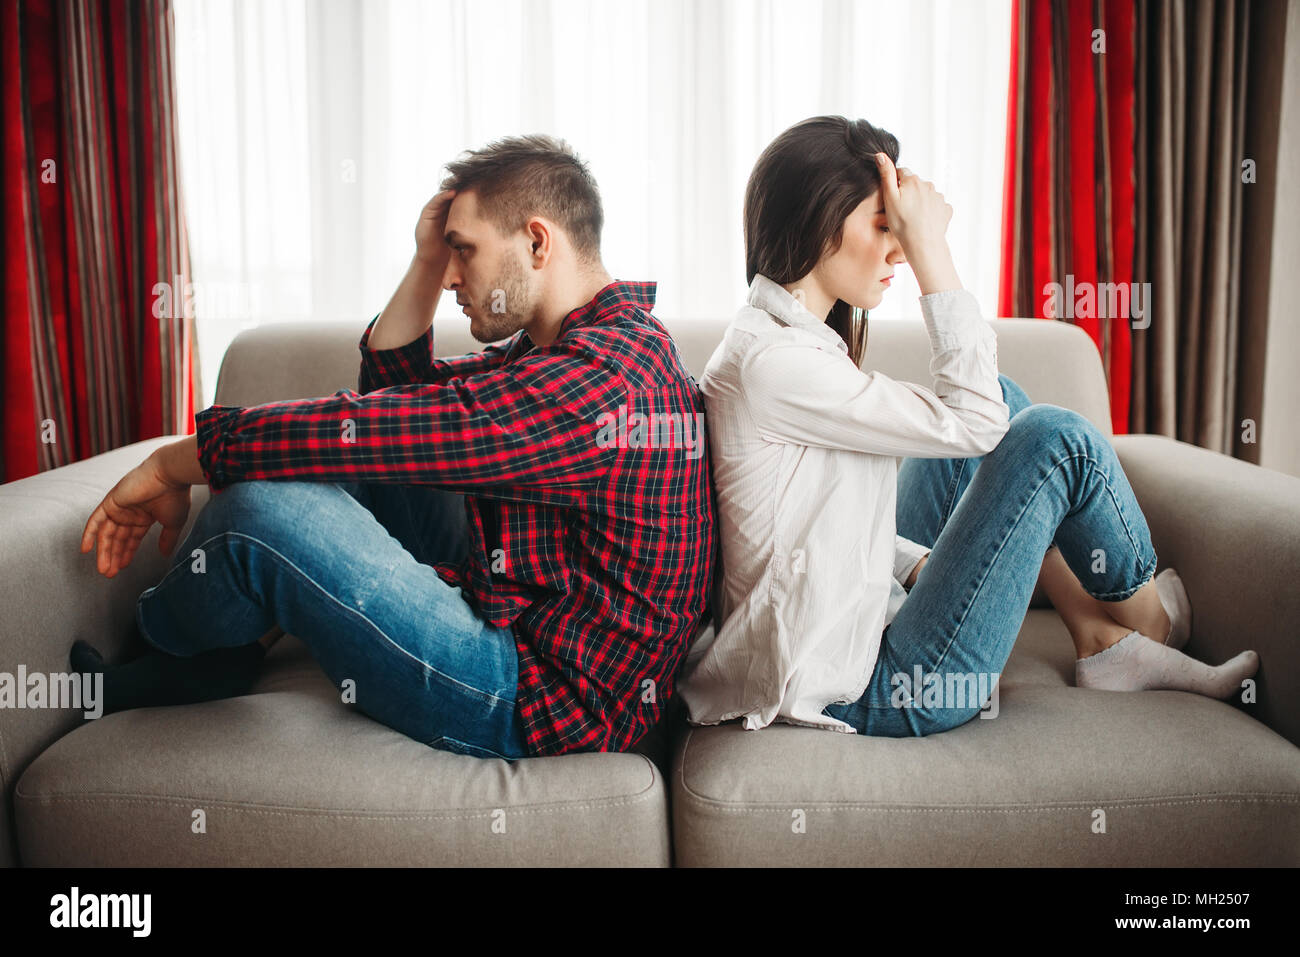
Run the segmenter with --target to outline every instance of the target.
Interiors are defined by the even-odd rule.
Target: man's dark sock
[[[259,641],[242,647],[216,649],[188,657],[178,657],[153,649],[133,661],[117,665],[106,665],[99,652],[85,641],[77,640],[72,647],[69,658],[72,671],[79,673],[103,673],[103,714],[136,708],[187,704],[247,694],[254,684],[266,651]]]

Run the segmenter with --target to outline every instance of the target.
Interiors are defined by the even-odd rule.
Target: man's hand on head
[[[415,230],[416,250],[416,259],[437,270],[440,278],[445,269],[451,250],[445,239],[447,217],[450,206],[456,194],[454,190],[442,190],[423,207]]]

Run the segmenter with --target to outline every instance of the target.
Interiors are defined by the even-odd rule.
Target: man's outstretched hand
[[[89,518],[83,533],[80,550],[83,554],[98,545],[97,571],[110,578],[129,565],[140,543],[156,521],[163,524],[158,546],[164,555],[169,555],[174,548],[187,519],[191,504],[191,488],[189,484],[179,485],[166,479],[155,457],[151,456],[120,480],[108,493]]]

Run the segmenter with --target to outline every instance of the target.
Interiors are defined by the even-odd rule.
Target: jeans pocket
[[[428,743],[429,747],[469,756],[485,758],[497,758],[510,761],[506,756],[495,751],[472,744],[445,735],[439,737]]]

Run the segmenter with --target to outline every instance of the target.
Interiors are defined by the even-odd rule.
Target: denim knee
[[[1054,405],[1040,403],[1030,405],[1012,416],[1005,440],[1017,435],[1037,442],[1061,441],[1072,448],[1080,444],[1084,447],[1094,447],[1098,441],[1104,442],[1105,438],[1093,423],[1075,411]]]
[[[269,502],[272,491],[266,487],[274,484],[267,481],[242,481],[231,484],[220,490],[211,494],[203,512],[203,516],[209,518],[213,516],[264,510]]]
[[[291,531],[300,527],[304,515],[325,507],[324,497],[341,491],[337,487],[324,483],[255,480],[234,483],[212,495],[196,521],[195,530],[201,529],[205,538],[217,533],[236,529],[248,532],[256,528],[260,534],[273,534],[277,525]],[[310,499],[321,497],[322,501],[314,503]]]

